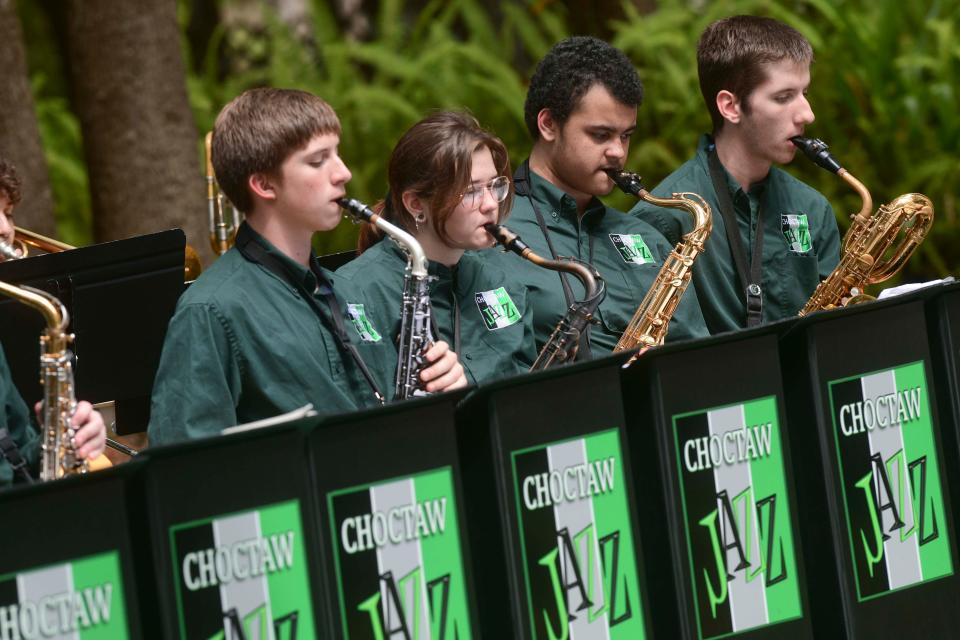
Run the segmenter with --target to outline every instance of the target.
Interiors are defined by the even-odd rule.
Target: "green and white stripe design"
[[[381,336],[373,326],[366,314],[364,304],[354,303],[347,303],[347,315],[351,320],[360,338],[364,342],[380,342]]]
[[[467,640],[472,637],[452,471],[449,466],[414,475],[335,491],[328,494],[340,610],[340,627],[345,638],[380,640],[399,638],[410,640]]]
[[[799,618],[802,614],[793,531],[776,398],[772,396],[746,402],[676,415],[673,423],[691,580],[699,638],[720,638]]]
[[[953,574],[951,547],[943,496],[940,452],[937,448],[923,361],[919,361],[890,369],[833,381],[829,386],[834,438],[837,449],[841,485],[858,599],[863,601]]]
[[[642,608],[627,492],[618,429],[613,429],[578,438],[544,444],[513,452],[511,458],[524,573],[525,603],[533,638],[548,640],[632,640],[645,638],[644,612]]]
[[[314,638],[314,624],[308,571],[299,502],[293,500],[249,510],[175,525],[169,531],[181,638],[215,638],[227,640]]]
[[[812,247],[812,243],[807,214],[799,214],[781,214],[781,226],[782,232],[792,252],[797,253],[808,253]]]
[[[496,289],[475,293],[475,300],[487,329],[492,331],[510,326],[517,323],[521,318],[520,313],[504,287],[500,287]]]
[[[119,555],[115,550],[68,562],[0,576],[0,640],[60,639],[65,640],[106,640],[129,637],[124,601],[124,594]]]
[[[642,236],[638,234],[609,234],[610,239],[614,246],[625,262],[640,265],[642,265],[654,262],[654,258]]]

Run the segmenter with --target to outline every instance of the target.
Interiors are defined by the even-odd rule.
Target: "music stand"
[[[185,235],[180,228],[157,233],[14,261],[0,263],[0,280],[15,285],[29,285],[52,293],[64,303],[71,317],[70,331],[77,335],[72,349],[77,357],[74,366],[77,398],[96,403],[116,400],[117,432],[124,435],[145,430],[149,419],[149,401],[167,326],[183,288]],[[42,316],[31,308],[5,297],[0,297],[0,338],[20,393],[30,406],[43,396],[39,380],[39,336],[44,327]]]

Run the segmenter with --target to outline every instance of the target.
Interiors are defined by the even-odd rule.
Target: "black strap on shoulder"
[[[559,260],[558,255],[553,245],[548,228],[533,196],[530,178],[529,159],[526,159],[517,169],[514,175],[514,190],[516,195],[528,198],[540,228],[546,241],[553,260]],[[589,323],[581,335],[576,360],[580,360],[582,354],[584,360],[588,360],[592,357],[590,345],[590,326]],[[565,299],[568,308],[576,302],[566,272],[557,272],[560,278]],[[590,235],[589,242],[590,257],[588,261],[592,263],[593,239]]]
[[[29,472],[27,463],[13,439],[6,428],[0,428],[0,457],[5,458],[12,469],[15,476],[19,474],[26,484],[31,484],[35,481]]]
[[[718,200],[731,253],[734,259],[746,306],[746,327],[758,326],[762,320],[762,251],[764,230],[762,204],[758,211],[757,229],[755,235],[749,267],[746,263],[746,257],[732,200],[722,165],[714,146],[708,153],[708,161],[711,178]]]
[[[310,261],[311,270],[317,278],[319,287],[317,292],[326,305],[334,326],[333,333],[340,347],[349,354],[358,367],[377,400],[381,405],[385,403],[385,399],[378,387],[373,376],[346,332],[343,317],[343,311],[333,292],[333,288],[321,270],[315,256],[311,254]],[[268,253],[259,243],[255,242],[248,227],[244,223],[237,234],[236,247],[245,258],[263,266],[285,281],[293,285],[308,304],[323,324],[329,326],[329,322],[319,305],[313,292],[307,291],[303,283],[291,275],[277,257]]]

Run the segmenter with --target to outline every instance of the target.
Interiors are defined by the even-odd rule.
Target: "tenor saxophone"
[[[421,245],[412,235],[388,221],[364,204],[352,198],[342,198],[336,201],[355,221],[372,223],[387,234],[403,248],[407,255],[408,262],[405,269],[401,311],[401,326],[398,344],[398,362],[395,380],[395,398],[399,400],[429,395],[419,375],[426,365],[424,354],[435,341],[432,324],[432,308],[430,300],[429,284],[432,278],[428,273],[427,259]]]
[[[882,282],[894,276],[903,266],[928,233],[933,221],[934,209],[932,202],[927,196],[917,193],[905,194],[882,206],[872,215],[872,198],[863,184],[839,164],[828,151],[828,147],[822,140],[798,137],[790,139],[816,165],[841,177],[858,192],[862,201],[861,210],[854,216],[842,243],[840,262],[833,272],[818,285],[811,297],[798,314],[802,316],[817,310],[834,308],[855,302],[872,299],[862,293],[865,286]],[[883,258],[898,239],[901,229],[905,229],[903,240],[890,257]]]
[[[672,198],[661,198],[651,195],[642,185],[640,177],[636,174],[608,168],[607,173],[622,191],[657,206],[682,209],[690,213],[694,219],[694,229],[685,235],[664,261],[655,281],[646,294],[615,348],[615,352],[637,348],[663,345],[668,329],[669,323],[691,278],[694,261],[704,250],[705,242],[711,233],[713,224],[711,207],[700,195],[688,192],[672,194]]]
[[[585,295],[583,300],[573,302],[540,351],[530,371],[535,371],[574,361],[578,350],[581,335],[592,321],[597,309],[605,296],[605,284],[599,273],[592,266],[572,258],[562,258],[558,260],[545,259],[532,251],[517,235],[504,226],[491,223],[484,226],[489,234],[502,246],[539,266],[556,271],[570,273],[578,278],[584,286]]]
[[[41,354],[41,381],[44,392],[41,426],[42,434],[40,476],[42,481],[50,481],[67,475],[86,473],[89,469],[88,463],[77,456],[72,443],[73,430],[71,419],[77,405],[75,397],[71,354],[68,348],[74,337],[65,331],[70,318],[65,307],[57,298],[43,291],[25,286],[17,287],[0,281],[0,292],[39,311],[46,321],[46,328],[40,338]]]

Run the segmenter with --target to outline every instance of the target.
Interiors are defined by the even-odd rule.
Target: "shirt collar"
[[[327,284],[325,280],[321,283],[317,275],[323,273],[312,250],[309,258],[312,270],[292,259],[273,245],[268,240],[253,229],[245,220],[239,228],[236,239],[236,244],[241,248],[250,243],[254,243],[260,246],[268,256],[281,266],[290,286],[297,290],[298,284],[302,284],[305,290],[312,292],[317,290],[321,284]]]
[[[730,193],[735,198],[741,194],[754,198],[759,198],[764,192],[769,181],[772,170],[761,180],[752,184],[747,192],[744,192],[741,186],[724,167],[723,170]],[[700,139],[698,145],[698,157],[705,171],[709,174],[708,154],[713,151],[715,144],[711,135],[707,134],[703,134]]]
[[[579,215],[576,201],[573,197],[532,170],[529,172],[532,197],[549,208],[549,213],[554,213],[575,223],[579,222]],[[606,207],[598,198],[592,197],[584,211],[583,220],[595,218],[599,220],[605,213]]]
[[[457,270],[457,265],[450,267],[428,259],[428,275],[435,277],[439,283],[452,280]],[[406,252],[399,244],[387,237],[380,240],[387,243],[386,247],[389,253],[405,264],[409,261]]]

